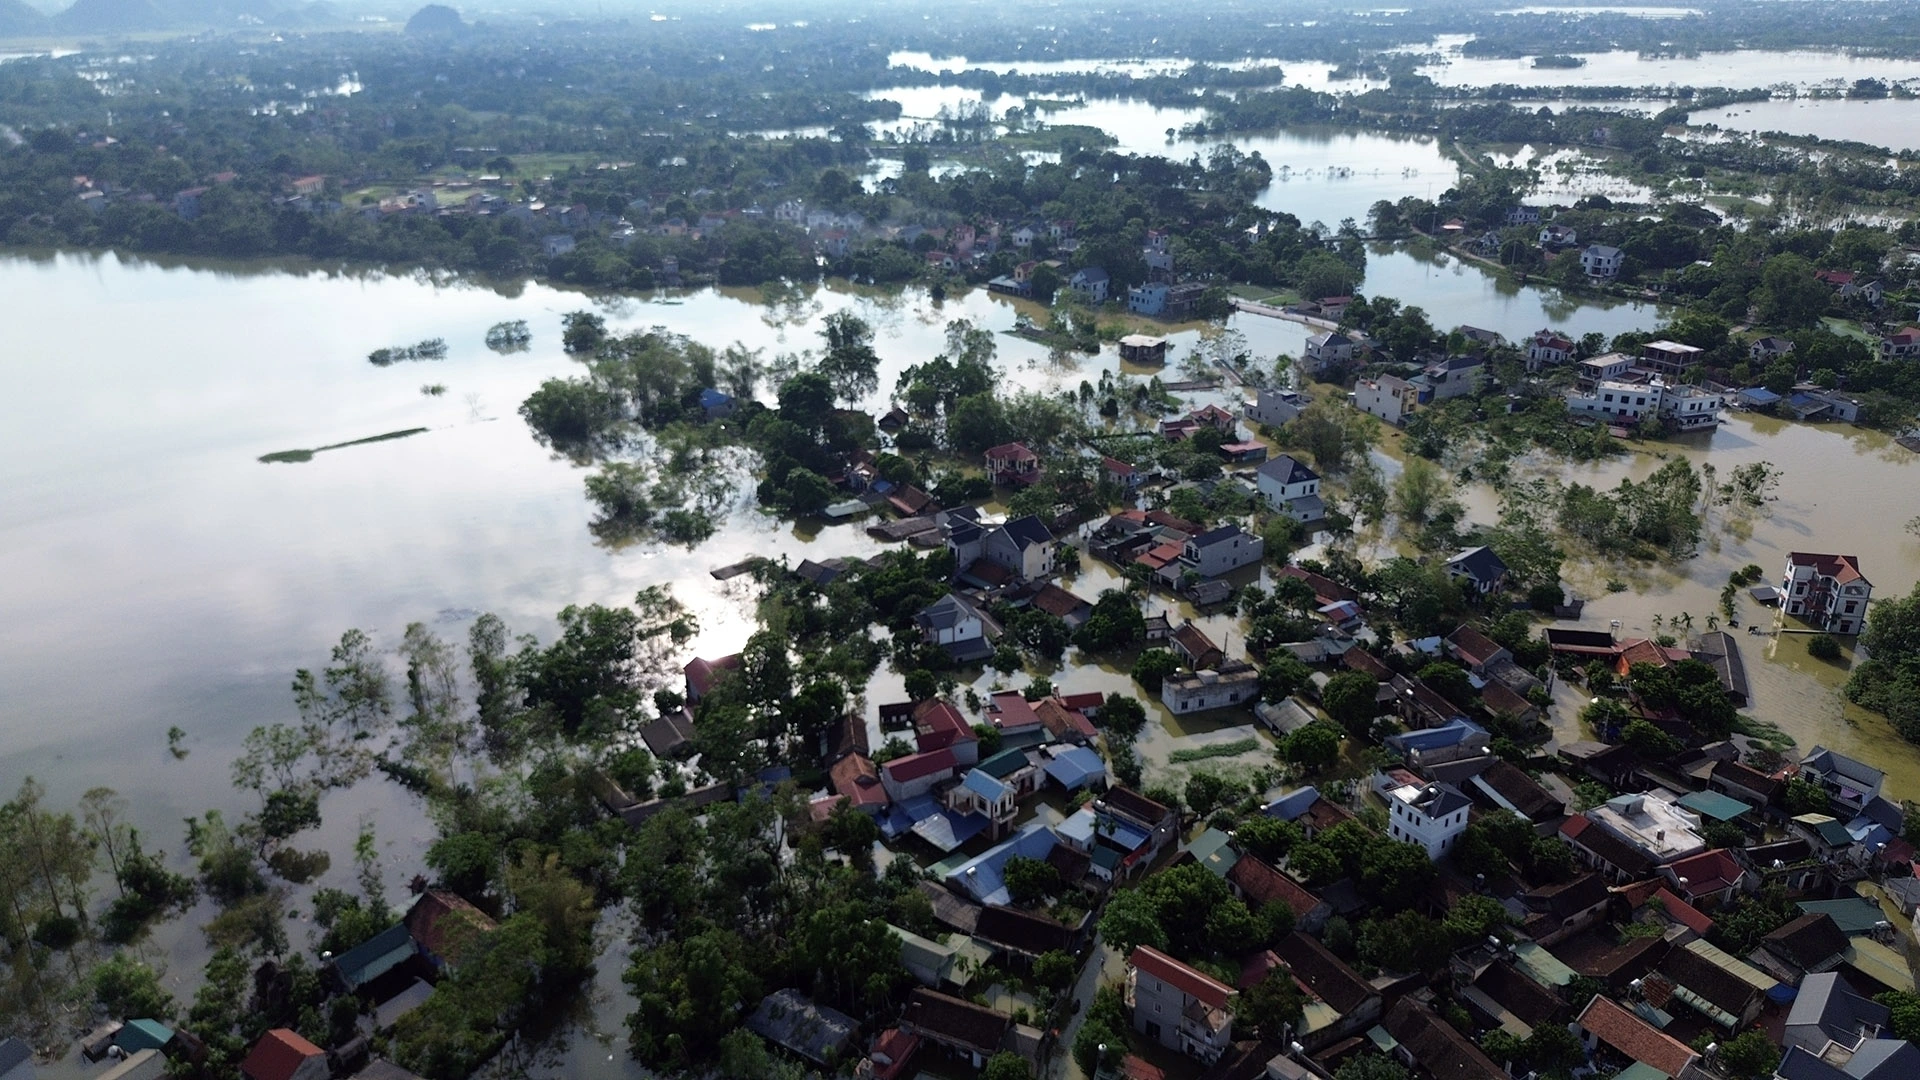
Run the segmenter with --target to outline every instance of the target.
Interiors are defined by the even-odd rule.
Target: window
[[[1857,602],[1853,601],[1848,601],[1845,605],[1844,610],[1846,614],[1853,614],[1856,610]]]

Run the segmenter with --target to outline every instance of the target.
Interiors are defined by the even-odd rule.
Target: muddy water
[[[1580,627],[1605,630],[1617,619],[1621,635],[1651,636],[1671,631],[1674,620],[1691,614],[1694,633],[1705,630],[1708,615],[1720,616],[1719,594],[1731,572],[1752,562],[1766,570],[1765,581],[1777,581],[1790,550],[1856,554],[1879,599],[1905,595],[1920,577],[1920,540],[1901,526],[1920,509],[1920,457],[1896,445],[1885,435],[1841,425],[1800,424],[1735,412],[1718,431],[1669,443],[1637,443],[1634,453],[1592,466],[1536,465],[1526,471],[1609,489],[1625,478],[1642,479],[1663,463],[1658,453],[1677,454],[1698,465],[1711,462],[1723,479],[1740,465],[1767,460],[1784,471],[1774,502],[1749,520],[1714,514],[1698,556],[1671,566],[1569,558],[1565,576],[1588,601]],[[1752,689],[1752,716],[1783,728],[1804,750],[1818,743],[1861,757],[1888,772],[1892,796],[1910,798],[1920,791],[1920,748],[1901,739],[1880,718],[1846,703],[1838,688],[1846,682],[1846,667],[1809,658],[1804,635],[1754,636],[1736,630]],[[1498,494],[1484,485],[1470,485],[1461,494],[1475,520],[1492,520],[1498,513]],[[1753,602],[1742,589],[1736,606],[1741,626],[1774,627],[1776,611]],[[1564,735],[1573,738],[1574,720],[1560,715]],[[1609,581],[1624,583],[1628,591],[1608,592]]]

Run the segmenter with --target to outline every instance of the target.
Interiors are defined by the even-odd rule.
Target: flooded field
[[[1725,131],[1761,133],[1780,132],[1792,135],[1810,135],[1832,140],[1855,141],[1898,151],[1920,149],[1920,99],[1849,100],[1838,98],[1783,98],[1762,102],[1741,103],[1717,109],[1694,111],[1687,120],[1690,126],[1714,125]]]

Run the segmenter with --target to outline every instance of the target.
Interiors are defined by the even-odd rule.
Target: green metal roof
[[[1399,1045],[1396,1039],[1380,1025],[1376,1024],[1367,1030],[1366,1036],[1382,1054],[1391,1054]]]
[[[1850,936],[1857,936],[1871,933],[1886,917],[1877,904],[1864,898],[1856,897],[1835,900],[1799,902],[1797,906],[1805,914],[1828,914],[1843,932]]]
[[[1000,780],[1005,780],[1008,776],[1029,764],[1025,754],[1018,748],[1004,749],[980,762],[974,767]]]
[[[416,948],[412,938],[404,924],[396,924],[368,941],[336,957],[333,962],[341,977],[351,989],[357,989],[390,971],[415,954]]]
[[[1188,850],[1199,863],[1224,879],[1241,856],[1231,847],[1231,837],[1224,831],[1209,827],[1190,844]]]
[[[1614,1080],[1668,1080],[1667,1075],[1659,1070],[1642,1062],[1636,1061],[1615,1075]]]
[[[1577,974],[1573,970],[1545,949],[1532,942],[1522,942],[1514,946],[1516,964],[1527,974],[1541,984],[1549,986],[1567,986]]]
[[[127,1021],[115,1037],[114,1044],[131,1053],[146,1049],[163,1050],[174,1037],[173,1030],[155,1019],[143,1018]]]
[[[1688,794],[1677,801],[1679,806],[1719,821],[1731,821],[1750,812],[1750,807],[1739,800],[1717,792],[1701,791]]]

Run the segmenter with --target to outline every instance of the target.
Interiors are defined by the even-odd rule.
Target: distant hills
[[[330,2],[298,0],[76,0],[51,17],[22,0],[0,0],[0,38],[54,34],[109,34],[164,30],[230,29],[248,25],[293,26],[319,26],[341,22],[341,15]]]
[[[469,28],[455,9],[441,4],[430,4],[423,7],[410,18],[405,28],[408,34],[422,36],[456,36],[465,33]]]
[[[49,19],[43,13],[20,0],[0,0],[0,36],[23,36],[45,33],[49,26]]]

